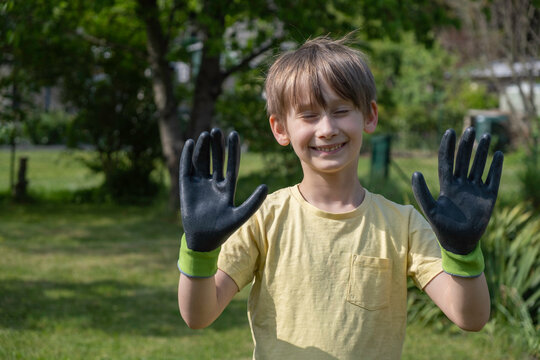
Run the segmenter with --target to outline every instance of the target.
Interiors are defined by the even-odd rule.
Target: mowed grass
[[[81,159],[89,159],[93,154],[89,151],[70,151],[44,148],[40,150],[17,150],[15,154],[15,181],[17,181],[17,175],[19,160],[23,157],[27,157],[27,178],[29,182],[29,190],[33,193],[38,193],[42,196],[47,195],[51,195],[51,193],[73,191],[90,188],[99,185],[103,178],[101,174],[94,173],[87,168],[82,164]],[[6,149],[0,151],[0,192],[5,191],[9,188],[9,178],[11,158],[10,152]]]
[[[158,201],[151,206],[139,207],[108,204],[68,204],[41,201],[20,206],[4,201],[0,206],[0,359],[249,359],[253,347],[246,314],[247,288],[238,294],[219,319],[210,328],[195,331],[188,328],[179,316],[176,296],[178,277],[176,266],[179,237],[181,233],[179,216],[168,211],[164,201]],[[454,329],[442,331],[412,323],[408,328],[403,359],[522,359],[520,352],[495,332],[491,323],[481,333],[471,334]],[[95,186],[101,180],[90,174],[80,163],[70,160],[63,152],[28,152],[30,189],[39,195]],[[410,176],[412,167],[423,172],[434,191],[438,190],[435,159],[431,157],[395,159],[399,167]],[[247,154],[243,158],[239,186],[251,191],[254,178],[249,176],[264,168],[258,156]],[[369,186],[380,186],[392,196],[398,196],[395,187],[407,187],[407,182],[392,167],[390,180],[383,184],[375,182]],[[7,183],[7,152],[0,152],[0,192]],[[362,157],[359,169],[359,176],[369,182],[369,158]],[[269,178],[270,189],[278,184]]]
[[[49,205],[20,206],[6,205],[0,211],[0,359],[159,359],[163,358],[190,359],[241,358],[250,356],[251,340],[245,314],[245,293],[241,294],[211,328],[201,331],[192,331],[185,326],[178,313],[176,294],[178,275],[176,264],[180,230],[177,217],[158,209],[119,206]]]

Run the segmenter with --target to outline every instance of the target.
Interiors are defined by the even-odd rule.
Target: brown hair
[[[325,36],[309,40],[296,50],[282,54],[273,64],[270,68],[265,82],[266,106],[268,115],[274,115],[284,120],[290,108],[296,108],[308,98],[309,102],[325,105],[322,89],[323,82],[327,83],[339,96],[352,102],[366,117],[370,114],[370,102],[376,99],[376,89],[373,76],[368,66],[363,53],[346,45],[347,39],[333,40]],[[308,95],[302,92],[306,89],[310,89]]]

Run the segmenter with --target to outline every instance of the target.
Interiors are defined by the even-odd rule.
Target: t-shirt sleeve
[[[263,250],[261,247],[262,242],[261,239],[260,218],[258,213],[256,213],[234,233],[227,240],[222,246],[218,261],[218,269],[224,272],[234,280],[240,290],[253,280],[255,274],[260,267]]]
[[[416,209],[412,209],[409,220],[409,241],[408,264],[408,274],[413,280],[418,288],[422,289],[437,275],[442,271],[441,252],[436,236],[428,222]]]

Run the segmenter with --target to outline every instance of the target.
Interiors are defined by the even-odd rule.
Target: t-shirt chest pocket
[[[346,300],[350,303],[359,306],[368,310],[379,310],[388,307],[391,287],[391,263],[390,259],[353,255],[351,260],[350,271]]]

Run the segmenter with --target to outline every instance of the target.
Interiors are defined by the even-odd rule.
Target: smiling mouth
[[[318,151],[325,152],[330,152],[335,151],[343,147],[347,143],[342,143],[338,144],[323,146],[319,146],[311,147],[314,149]]]

